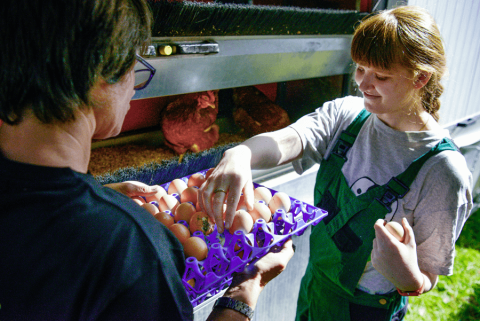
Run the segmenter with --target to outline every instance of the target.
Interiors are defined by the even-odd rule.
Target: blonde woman
[[[231,224],[240,193],[244,192],[246,203],[251,207],[253,199],[251,169],[268,168],[291,162],[299,175],[316,163],[321,163],[314,191],[315,205],[328,211],[329,215],[311,231],[309,264],[301,285],[296,320],[401,320],[405,316],[408,296],[422,294],[434,288],[439,275],[449,275],[453,273],[454,244],[471,210],[471,176],[464,159],[449,138],[449,133],[438,124],[439,98],[443,90],[440,81],[446,70],[445,54],[440,33],[432,17],[419,7],[405,6],[369,16],[357,26],[352,42],[351,53],[356,66],[355,80],[364,97],[347,97],[329,102],[285,129],[256,136],[225,152],[224,157],[200,191],[202,207],[215,219],[218,225],[222,224],[222,203],[227,202],[225,228]],[[387,231],[385,224],[391,221],[400,223],[405,235],[399,240]]]

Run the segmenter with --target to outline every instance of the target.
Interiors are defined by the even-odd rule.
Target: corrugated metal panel
[[[449,76],[444,80],[445,90],[441,98],[442,106],[440,110],[441,124],[445,125],[454,123],[480,113],[480,37],[477,32],[480,28],[480,1],[476,0],[409,0],[408,5],[417,5],[427,9],[434,17],[441,31],[445,42],[447,55],[447,65],[449,69]]]

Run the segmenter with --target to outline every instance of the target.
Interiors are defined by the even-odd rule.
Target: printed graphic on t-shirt
[[[352,184],[350,188],[354,193],[357,197],[358,196],[378,186],[380,186],[374,182],[374,181],[367,177],[364,177],[360,178]],[[396,212],[398,206],[398,202],[396,199],[391,205],[391,207],[392,211],[386,214],[385,219],[387,221],[391,221],[393,217]]]

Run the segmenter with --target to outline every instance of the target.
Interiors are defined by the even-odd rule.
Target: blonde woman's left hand
[[[404,217],[402,224],[405,233],[402,241],[400,241],[385,228],[385,221],[381,219],[376,222],[374,226],[376,238],[373,241],[373,248],[371,254],[371,259],[373,267],[381,274],[391,282],[398,288],[416,290],[419,282],[421,283],[423,279],[422,273],[418,265],[415,238],[413,230],[406,219]]]

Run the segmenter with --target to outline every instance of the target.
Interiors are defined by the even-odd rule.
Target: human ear
[[[430,79],[432,74],[430,73],[424,72],[420,72],[416,77],[414,84],[415,89],[419,89],[423,87],[427,84]]]

